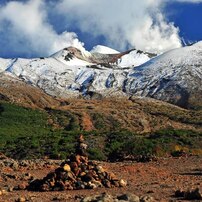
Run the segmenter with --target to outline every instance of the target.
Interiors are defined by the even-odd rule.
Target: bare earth
[[[120,194],[131,193],[141,196],[146,195],[153,196],[156,201],[173,201],[182,201],[182,199],[178,199],[174,197],[175,191],[180,188],[184,190],[194,188],[198,188],[202,189],[202,157],[191,156],[193,157],[170,158],[160,159],[154,162],[144,163],[129,162],[119,163],[114,163],[98,162],[107,170],[116,174],[116,176],[127,180],[128,186],[121,188],[100,188],[92,190],[78,190],[55,192],[46,192],[16,191],[8,192],[0,195],[0,202],[15,201],[20,197],[24,197],[29,201],[38,202],[61,201],[66,201],[70,202],[75,201],[80,201],[83,197],[100,194],[105,192],[115,196]],[[9,167],[2,168],[0,172],[0,188],[3,189],[21,184],[27,180],[16,177],[18,179],[12,179],[12,176],[20,176],[24,173],[30,173],[35,178],[43,178],[49,172],[54,170],[58,165],[54,164],[41,167],[29,168],[31,167],[21,167],[15,171]],[[4,178],[5,174],[9,174],[6,178]]]

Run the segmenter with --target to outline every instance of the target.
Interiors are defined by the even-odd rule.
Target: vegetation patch
[[[74,113],[70,111],[63,111],[50,109],[42,110],[35,110],[22,107],[12,104],[2,102],[0,105],[0,151],[10,157],[19,159],[42,158],[47,157],[57,159],[64,159],[69,157],[74,151],[75,141],[79,134],[83,134],[89,146],[88,150],[90,159],[99,160],[105,160],[116,161],[125,159],[129,157],[148,156],[152,155],[159,156],[171,155],[175,156],[184,153],[198,155],[202,155],[202,133],[189,130],[177,130],[170,128],[154,132],[141,135],[120,128],[120,124],[111,116],[107,116],[102,114],[97,114],[93,112],[90,114],[95,128],[95,131],[83,131],[79,121],[80,115],[78,112]]]

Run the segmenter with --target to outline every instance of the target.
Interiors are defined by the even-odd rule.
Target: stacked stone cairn
[[[126,181],[122,179],[120,180],[112,173],[108,172],[101,166],[98,163],[88,160],[87,149],[87,144],[85,143],[83,135],[80,135],[78,139],[77,144],[75,150],[75,155],[71,155],[69,160],[62,163],[55,171],[50,173],[45,177],[41,180],[35,180],[29,184],[28,190],[41,191],[60,191],[64,190],[85,189],[94,189],[100,187],[105,187],[109,188],[114,187],[122,187],[127,185]]]

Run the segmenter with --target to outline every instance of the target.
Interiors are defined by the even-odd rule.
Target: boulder
[[[140,202],[140,199],[137,195],[129,193],[128,194],[124,194],[120,196],[117,197],[118,200],[120,200],[132,202]]]

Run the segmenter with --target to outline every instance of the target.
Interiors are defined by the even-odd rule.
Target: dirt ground
[[[174,194],[176,190],[180,188],[184,190],[194,188],[198,188],[202,189],[202,157],[192,156],[193,157],[170,158],[163,158],[153,162],[144,163],[130,162],[115,163],[99,162],[101,165],[109,171],[115,173],[117,177],[122,178],[127,180],[128,184],[125,188],[100,188],[92,190],[78,190],[54,192],[44,192],[18,191],[11,191],[0,195],[0,202],[14,202],[20,197],[25,197],[29,201],[38,202],[61,201],[69,201],[67,202],[79,201],[86,196],[96,195],[105,192],[115,196],[125,193],[133,193],[139,196],[148,195],[154,197],[155,201],[166,202],[168,201],[173,202],[186,201],[184,200],[175,198]],[[13,177],[14,176],[19,176],[27,173],[31,174],[35,178],[43,178],[46,174],[55,169],[58,165],[47,165],[42,168],[34,167],[35,168],[25,167],[15,171],[9,167],[2,168],[0,172],[0,188],[3,189],[21,184],[26,182],[25,178]],[[8,177],[2,177],[6,175]]]

